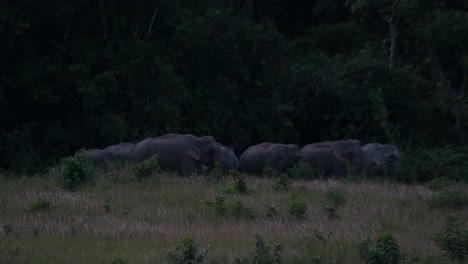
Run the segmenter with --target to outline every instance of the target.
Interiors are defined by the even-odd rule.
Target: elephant
[[[332,141],[315,143],[304,146],[301,150],[301,161],[312,166],[312,168],[321,170],[325,176],[335,176],[342,177],[348,175],[348,164],[353,165],[355,170],[355,173],[360,174],[362,170],[364,157],[361,148],[361,142],[358,140],[341,140],[339,141]]]
[[[372,177],[387,172],[386,170],[390,170],[390,172],[398,174],[400,170],[400,153],[397,147],[393,145],[389,144],[384,145],[377,143],[369,143],[362,146],[361,148],[364,154],[364,167],[366,171],[367,176]]]
[[[236,156],[233,148],[229,146],[224,146],[220,144],[220,149],[221,153],[220,160],[219,159],[220,166],[224,174],[225,174],[232,170],[237,170],[239,166],[239,162],[237,156]]]
[[[157,155],[157,160],[161,169],[165,171],[174,171],[184,176],[189,176],[197,173],[199,166],[203,165],[205,166],[214,167],[215,161],[220,161],[221,152],[219,144],[213,137],[209,136],[199,137],[189,134],[184,135],[178,134],[168,134],[154,138],[148,138],[137,143],[130,154],[130,161],[134,163],[138,163]]]
[[[97,171],[103,172],[107,171],[107,166],[105,160],[105,152],[101,149],[94,148],[92,149],[86,150],[85,155],[88,160],[99,170]]]
[[[282,173],[287,172],[287,170],[294,166],[300,159],[300,148],[294,144],[287,144],[263,142],[263,143],[248,147],[240,157],[239,162],[239,171],[256,175],[263,175],[264,169],[268,164],[272,166],[272,168]]]
[[[135,146],[135,144],[125,142],[119,144],[110,146],[104,149],[104,155],[105,155],[104,159],[106,163],[107,164],[118,161],[119,162],[125,162],[129,161],[130,155],[132,152]]]

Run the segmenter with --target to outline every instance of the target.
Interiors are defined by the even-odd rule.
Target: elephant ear
[[[344,161],[351,161],[353,156],[352,152],[353,144],[348,142],[340,142],[338,143],[337,143],[333,152],[333,153],[339,160]]]
[[[200,160],[201,156],[201,152],[199,147],[195,145],[191,145],[188,150],[187,152],[188,156],[189,156],[198,161]]]
[[[379,167],[380,167],[381,163],[381,161],[377,156],[373,156],[372,159],[372,163]]]
[[[383,147],[382,153],[385,158],[388,158],[393,157],[397,155],[397,151],[395,146],[387,144]]]
[[[287,149],[283,148],[281,148],[278,154],[279,154],[279,156],[281,159],[282,160],[286,161],[288,158],[288,154]]]

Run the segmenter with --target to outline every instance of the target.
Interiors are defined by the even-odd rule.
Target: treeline
[[[456,163],[466,157],[468,119],[466,90],[468,71],[468,2],[461,0],[271,0],[213,0],[185,1],[181,0],[133,1],[48,1],[16,0],[0,2],[0,151],[0,167],[17,172],[35,172],[53,165],[60,159],[82,148],[103,147],[125,141],[132,142],[170,132],[212,136],[224,144],[233,146],[240,153],[248,146],[265,141],[304,144],[326,140],[353,138],[366,142],[392,143],[405,150],[412,164],[425,155],[438,159],[438,152],[446,149],[456,157]],[[430,176],[421,176],[418,170],[413,178],[420,180]],[[438,167],[450,166],[450,161]]]

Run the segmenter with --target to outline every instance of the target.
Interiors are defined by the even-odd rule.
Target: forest
[[[232,146],[239,156],[248,146],[264,142],[294,143],[300,145],[329,140],[358,139],[364,142],[394,143],[403,152],[405,172],[400,180],[411,182],[424,182],[440,176],[467,181],[468,149],[468,0],[219,0],[65,1],[1,0],[0,5],[0,161],[1,170],[21,174],[39,174],[82,148],[101,148],[122,142],[132,142],[169,133],[191,134],[199,136],[210,135],[223,144]]]

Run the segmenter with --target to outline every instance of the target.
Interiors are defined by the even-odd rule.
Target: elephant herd
[[[346,140],[322,142],[309,144],[301,148],[295,144],[263,143],[248,147],[238,159],[233,148],[223,145],[210,136],[198,137],[193,135],[167,134],[159,137],[145,139],[135,144],[129,143],[122,143],[102,149],[90,149],[86,151],[86,156],[99,171],[106,172],[109,164],[120,160],[131,163],[139,163],[156,155],[160,168],[165,171],[173,171],[185,176],[195,175],[202,166],[213,168],[217,163],[224,173],[234,170],[255,175],[262,175],[265,167],[269,166],[279,172],[289,174],[294,165],[300,162],[308,165],[312,168],[319,170],[326,176],[346,177],[352,168],[356,174],[365,173],[370,177],[376,176],[384,169],[390,169],[396,172],[400,171],[400,153],[394,145],[389,144],[369,143],[364,145],[358,140]]]

